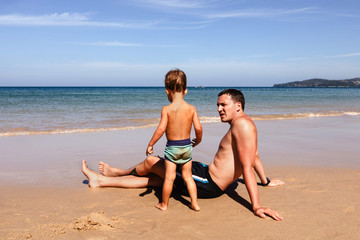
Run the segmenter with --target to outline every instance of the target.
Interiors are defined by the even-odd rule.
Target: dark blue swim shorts
[[[224,192],[216,184],[211,178],[208,170],[208,166],[204,164],[199,162],[193,161],[192,164],[192,176],[195,182],[197,188],[198,198],[215,198],[221,196]],[[174,182],[174,192],[178,193],[182,195],[189,196],[186,184],[183,179],[181,175],[181,168],[178,164],[176,172],[176,178]]]

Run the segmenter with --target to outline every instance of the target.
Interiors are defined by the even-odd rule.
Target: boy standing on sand
[[[161,113],[161,119],[159,125],[149,143],[146,151],[146,155],[153,154],[153,146],[166,132],[167,142],[164,152],[165,164],[165,177],[162,194],[162,202],[157,204],[155,207],[163,211],[167,210],[169,199],[173,188],[173,184],[176,177],[176,168],[179,163],[181,166],[183,179],[186,183],[191,200],[190,206],[193,210],[198,211],[200,210],[197,200],[197,191],[195,183],[192,177],[192,147],[194,147],[200,143],[202,138],[202,127],[197,114],[195,107],[187,103],[184,99],[184,97],[187,93],[187,82],[185,73],[182,71],[177,69],[167,72],[165,79],[165,88],[168,98],[171,104],[163,107]],[[191,128],[193,124],[196,137],[191,142],[190,138]]]

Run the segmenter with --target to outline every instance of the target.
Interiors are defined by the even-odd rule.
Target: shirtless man
[[[283,185],[284,182],[277,180],[271,180],[266,177],[262,164],[258,155],[257,140],[257,130],[253,121],[244,112],[245,102],[243,94],[239,91],[234,89],[228,89],[219,93],[217,105],[219,114],[222,122],[226,122],[230,124],[230,128],[221,141],[213,162],[208,166],[195,162],[193,164],[193,177],[196,183],[199,198],[210,198],[219,196],[234,182],[241,176],[243,176],[247,190],[249,194],[254,214],[264,219],[267,214],[275,220],[281,220],[283,219],[279,213],[269,208],[262,207],[259,200],[255,171],[257,173],[263,186],[274,186]],[[99,170],[102,175],[96,173],[88,168],[84,160],[81,169],[89,181],[90,188],[103,187],[111,187],[134,188],[162,186],[165,173],[164,160],[158,157],[150,156],[134,167],[129,169],[122,169],[114,168],[102,162],[99,165]],[[185,189],[180,178],[175,181],[175,188]]]

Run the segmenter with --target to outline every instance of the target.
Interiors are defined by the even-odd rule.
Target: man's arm
[[[265,186],[269,187],[280,186],[285,184],[286,183],[282,181],[277,179],[271,179],[269,183],[268,180],[268,178],[266,176],[263,165],[261,161],[257,149],[255,160],[255,170],[257,174],[260,179],[262,185]]]
[[[162,136],[165,133],[168,121],[167,110],[166,112],[166,107],[163,107],[161,113],[161,118],[160,122],[151,139],[149,142],[146,152],[146,155],[149,155],[153,153],[153,146]]]
[[[242,171],[246,187],[249,194],[252,205],[254,210],[261,207],[259,200],[258,193],[256,178],[254,168],[255,168],[256,146],[256,130],[249,120],[243,118],[237,120],[233,125],[231,131],[232,137],[235,141],[235,147],[234,152],[238,157]]]
[[[242,167],[245,184],[250,197],[254,213],[256,215],[264,219],[266,214],[277,220],[281,220],[282,218],[277,212],[272,210],[269,208],[263,208],[260,203],[259,198],[257,185],[255,171],[255,161],[257,149],[257,135],[256,128],[254,124],[251,120],[247,119],[238,119],[233,125],[231,130],[232,136],[235,142],[235,154],[238,155],[239,160]]]
[[[255,170],[262,184],[267,184],[267,177],[266,177],[264,169],[261,161],[260,160],[258,152],[258,150],[256,151],[255,162]]]

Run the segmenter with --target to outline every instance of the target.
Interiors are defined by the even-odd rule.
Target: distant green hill
[[[343,80],[331,80],[321,79],[315,78],[317,79],[311,79],[307,80],[290,82],[286,83],[278,84],[273,85],[273,87],[360,87],[360,78],[349,79]]]

